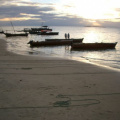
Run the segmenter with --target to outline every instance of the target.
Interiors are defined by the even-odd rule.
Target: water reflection
[[[100,40],[98,38],[99,35],[94,31],[89,32],[91,33],[86,33],[86,38],[85,36],[86,40],[85,42],[90,43],[100,42]]]

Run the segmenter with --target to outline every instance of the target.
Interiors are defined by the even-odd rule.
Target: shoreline
[[[62,120],[60,119],[68,120],[72,119],[78,120],[82,119],[83,120],[89,119],[94,120],[100,119],[105,120],[110,119],[108,120],[119,119],[120,117],[120,110],[119,106],[120,102],[120,89],[119,85],[120,83],[120,79],[119,81],[120,76],[119,72],[91,64],[87,63],[80,62],[72,60],[59,58],[45,57],[44,56],[38,57],[26,56],[12,53],[6,50],[6,41],[0,39],[0,97],[1,95],[0,102],[0,115],[1,113],[0,119],[3,120],[13,119],[22,120],[29,120],[27,119],[36,120]]]
[[[102,67],[106,69],[120,72],[120,69],[115,67],[112,67],[108,65],[106,67],[106,65],[93,62],[91,62],[88,60],[82,58],[76,57],[70,57],[68,56],[64,58],[62,56],[56,55],[47,54],[47,53],[40,51],[36,51],[36,53],[27,51],[28,52],[20,53],[21,52],[18,53],[11,51],[7,49],[7,51],[11,52],[11,53],[23,56],[36,57],[40,58],[39,57],[38,55],[40,55],[40,57],[48,57],[46,58],[50,57],[52,60],[52,58],[55,59],[57,58],[58,59],[73,60],[79,62],[87,63],[90,64],[95,65],[99,67]]]
[[[79,61],[80,62],[87,63],[98,66],[99,67],[101,67],[106,69],[115,71],[120,72],[120,69],[117,68],[104,65],[98,63],[90,62],[89,61],[84,59],[85,60],[78,59],[77,57],[73,57],[72,60]]]

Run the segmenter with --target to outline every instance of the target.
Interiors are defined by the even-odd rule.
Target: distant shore
[[[0,120],[29,120],[27,119],[36,120],[88,120],[86,119],[95,120],[99,119],[106,120],[111,120],[115,119],[118,120],[120,117],[120,106],[119,108],[120,100],[120,82],[119,77],[120,79],[120,73],[116,71],[108,69],[102,67],[87,63],[79,62],[72,60],[65,59],[54,57],[34,57],[22,55],[15,54],[6,50],[7,46],[5,40],[0,39],[0,99]]]

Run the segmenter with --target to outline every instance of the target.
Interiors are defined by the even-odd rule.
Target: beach
[[[120,118],[120,106],[119,108],[120,102],[120,72],[114,70],[99,66],[87,63],[72,60],[55,57],[46,56],[42,55],[38,57],[38,56],[21,55],[17,54],[7,51],[7,46],[5,40],[0,39],[0,120],[119,120]]]

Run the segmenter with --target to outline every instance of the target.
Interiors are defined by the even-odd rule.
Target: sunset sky
[[[23,26],[28,25],[34,26],[39,25],[40,27],[43,23],[43,25],[56,26],[65,26],[63,25],[70,26],[91,26],[120,27],[120,0],[16,0],[0,0],[1,4],[0,5],[0,26],[9,25],[10,25],[10,21],[12,21],[14,25],[20,26],[19,25]]]

